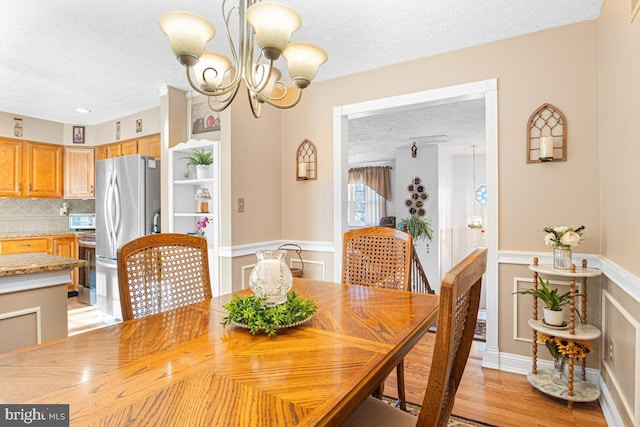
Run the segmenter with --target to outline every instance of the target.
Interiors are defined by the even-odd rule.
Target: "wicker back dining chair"
[[[358,426],[396,426],[445,427],[452,411],[456,393],[465,368],[473,339],[479,306],[482,278],[486,270],[487,248],[475,250],[452,268],[442,280],[434,349],[426,392],[418,417],[396,409],[381,400],[370,397],[352,413],[344,425],[349,427]]]
[[[343,247],[342,282],[347,284],[380,287],[401,290],[409,290],[412,249],[412,236],[402,231],[387,227],[368,227],[349,231],[344,234]]]
[[[121,306],[123,320],[134,319],[178,307],[203,301],[212,298],[208,261],[207,241],[203,238],[184,234],[160,233],[137,238],[123,245],[117,252],[117,264]]]
[[[410,279],[412,256],[412,237],[407,233],[390,227],[369,227],[349,231],[344,234],[343,247],[342,282],[346,284],[388,288],[405,291],[410,290]],[[404,379],[404,361],[400,361],[396,369],[396,375],[398,391],[398,404],[402,410],[406,410],[406,401]],[[381,383],[376,395],[381,397],[385,383]]]

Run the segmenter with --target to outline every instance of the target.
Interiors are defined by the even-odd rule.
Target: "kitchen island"
[[[0,255],[0,353],[61,338],[67,337],[67,284],[70,280],[70,274],[74,268],[86,265],[86,261],[70,258],[37,253],[26,253],[11,255]]]

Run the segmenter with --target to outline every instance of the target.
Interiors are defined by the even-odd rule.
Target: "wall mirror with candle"
[[[527,129],[527,163],[535,163],[567,160],[567,123],[564,114],[556,107],[550,104],[546,103],[537,109],[529,118]]]
[[[313,180],[317,179],[317,153],[315,145],[309,140],[305,139],[298,146],[296,154],[296,180],[299,181]]]

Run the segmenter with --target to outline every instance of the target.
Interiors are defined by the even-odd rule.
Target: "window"
[[[383,216],[386,216],[386,207],[385,199],[365,184],[361,183],[348,184],[348,225],[352,227],[377,226]]]

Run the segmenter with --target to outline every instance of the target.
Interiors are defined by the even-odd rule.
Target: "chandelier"
[[[176,11],[165,14],[159,20],[160,29],[169,37],[171,47],[179,62],[186,67],[187,78],[192,88],[197,92],[208,97],[209,108],[217,112],[226,109],[234,99],[243,80],[245,84],[253,116],[258,118],[264,103],[283,109],[294,107],[300,101],[303,89],[309,86],[316,75],[319,66],[327,60],[325,50],[311,44],[290,41],[291,34],[301,27],[301,19],[297,12],[289,7],[275,2],[262,2],[258,0],[236,0],[229,6],[225,0],[221,3],[226,34],[231,52],[232,60],[221,54],[205,51],[206,43],[215,36],[216,31],[213,25],[203,17],[189,12]],[[281,80],[282,73],[273,63],[282,56],[286,59],[289,75],[295,86],[289,87]],[[238,35],[234,38],[231,33],[230,22],[235,15],[238,20]]]

